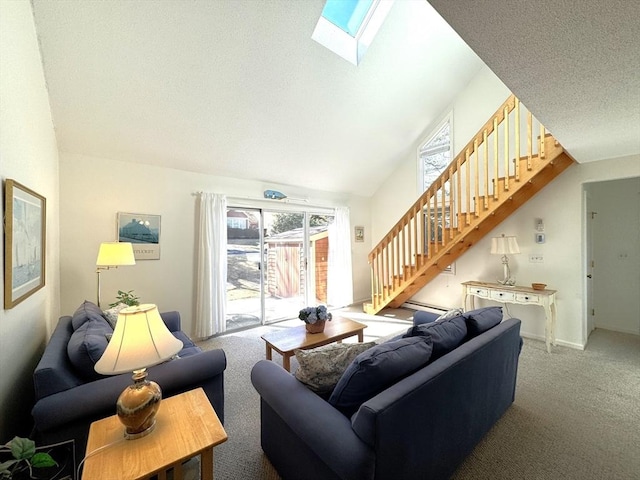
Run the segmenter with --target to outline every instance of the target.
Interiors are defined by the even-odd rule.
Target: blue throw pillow
[[[90,319],[102,319],[106,320],[106,318],[100,307],[89,301],[85,300],[78,308],[72,317],[72,324],[74,331],[76,330],[83,324]]]
[[[413,324],[416,325],[428,323],[435,321],[438,317],[438,314],[433,313],[425,311],[417,311],[413,317]]]
[[[458,316],[450,319],[418,325],[410,328],[404,336],[406,338],[418,336],[424,336],[432,338],[433,351],[431,357],[432,361],[448,353],[457,347],[465,340],[467,333],[467,328],[464,316]]]
[[[492,306],[471,311],[464,314],[466,321],[468,333],[468,338],[472,338],[488,330],[501,323],[503,316],[502,307],[496,306]]]
[[[419,368],[427,364],[431,355],[432,348],[430,339],[423,337],[416,337],[389,341],[373,347],[358,355],[345,371],[336,385],[329,399],[329,403],[346,415],[350,416],[357,411],[361,404]]]
[[[91,319],[84,322],[72,335],[67,345],[67,354],[72,364],[81,377],[91,380],[102,377],[94,370],[94,366],[103,354],[108,344],[107,335],[112,335],[113,331],[107,321],[103,319]]]

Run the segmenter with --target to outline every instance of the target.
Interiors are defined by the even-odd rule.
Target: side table
[[[156,419],[156,427],[149,435],[133,440],[127,440],[123,438],[124,427],[115,415],[92,423],[89,432],[82,480],[105,480],[110,479],[129,480],[148,479],[155,475],[161,480],[166,480],[168,470],[174,469],[174,479],[178,480],[183,478],[182,463],[190,458],[201,455],[201,480],[213,480],[213,447],[227,441],[227,435],[208,399],[202,387],[162,400]]]
[[[474,297],[483,298],[503,303],[527,305],[535,305],[543,307],[546,315],[545,332],[545,340],[547,352],[550,353],[551,349],[551,344],[556,345],[555,333],[556,315],[556,290],[535,290],[531,288],[522,286],[515,286],[511,287],[495,283],[469,281],[463,283],[463,299],[462,304],[464,309],[467,310],[467,299],[470,298],[470,309],[474,309]]]

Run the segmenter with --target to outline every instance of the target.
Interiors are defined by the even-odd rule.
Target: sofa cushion
[[[87,321],[91,319],[101,319],[106,320],[106,318],[100,307],[89,301],[85,300],[78,308],[75,312],[72,317],[72,325],[74,330],[76,330],[83,324]]]
[[[307,350],[296,349],[295,354],[299,366],[295,373],[295,377],[313,391],[321,395],[330,393],[340,379],[346,369],[358,355],[375,346],[375,342],[368,342],[364,343],[335,343]]]
[[[84,322],[71,336],[67,345],[67,354],[72,364],[80,376],[88,380],[92,380],[103,377],[94,370],[95,363],[100,359],[106,348],[108,343],[107,337],[113,334],[113,331],[108,323],[103,317],[99,319],[90,319]]]
[[[418,325],[410,328],[404,336],[406,338],[418,336],[424,336],[432,338],[433,351],[431,357],[432,361],[448,353],[457,347],[464,341],[467,334],[466,322],[464,316],[457,316],[450,319]]]
[[[492,306],[475,310],[468,312],[463,315],[465,317],[468,333],[468,338],[472,338],[488,330],[501,323],[503,316],[502,307],[496,306]]]
[[[348,367],[338,382],[329,399],[329,403],[346,415],[350,416],[357,411],[361,404],[406,376],[417,370],[428,362],[432,352],[431,337],[412,337],[387,342],[377,345],[358,355]]]

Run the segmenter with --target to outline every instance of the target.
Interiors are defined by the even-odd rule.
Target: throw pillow
[[[115,328],[120,310],[128,307],[128,304],[120,303],[115,306],[111,308],[104,311],[104,316],[112,328],[115,330]]]
[[[417,325],[432,322],[438,318],[438,314],[426,311],[417,311],[413,317],[413,325]]]
[[[431,339],[426,337],[413,337],[382,343],[358,355],[348,367],[338,382],[329,399],[329,403],[346,415],[350,416],[357,411],[361,404],[426,364],[429,360],[432,350]]]
[[[435,320],[436,322],[453,318],[459,316],[463,314],[463,309],[461,308],[457,308],[449,310],[441,315]]]
[[[496,306],[492,306],[471,311],[464,314],[466,321],[468,332],[468,337],[472,338],[488,330],[501,323],[503,316],[502,307]]]
[[[295,373],[295,377],[313,391],[321,395],[328,393],[333,389],[346,369],[356,356],[374,346],[375,342],[365,343],[335,343],[307,350],[298,349],[294,352],[299,365]]]
[[[417,336],[426,336],[432,338],[433,350],[430,360],[435,360],[448,353],[457,347],[464,341],[467,334],[467,328],[465,318],[461,316],[458,316],[453,318],[437,322],[433,322],[412,327],[407,332],[404,336],[405,338]]]
[[[81,376],[89,380],[97,379],[101,377],[94,369],[95,364],[103,354],[106,349],[108,342],[107,336],[112,334],[113,331],[105,318],[99,319],[91,319],[83,323],[71,336],[67,345],[67,352],[69,359],[74,367]]]
[[[78,308],[75,312],[72,317],[72,325],[74,330],[76,330],[83,324],[90,319],[100,319],[105,320],[104,314],[100,308],[92,302],[85,300]]]

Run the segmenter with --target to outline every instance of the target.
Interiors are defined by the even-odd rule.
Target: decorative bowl
[[[532,283],[532,288],[535,290],[543,290],[546,288],[546,284],[542,283]]]

